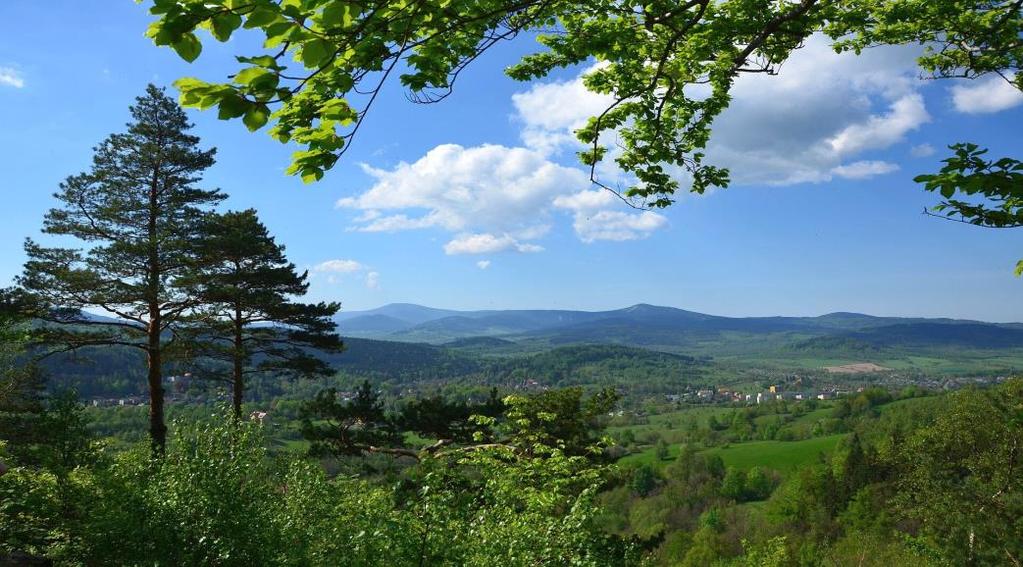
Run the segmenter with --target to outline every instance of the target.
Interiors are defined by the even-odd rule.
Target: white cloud
[[[476,263],[477,267],[482,270],[486,270],[491,265],[491,261],[489,260],[481,260],[477,262]]]
[[[483,232],[493,231],[517,235],[522,231],[534,233],[547,223],[540,211],[544,210],[555,196],[585,189],[588,185],[585,175],[578,169],[559,165],[546,159],[542,154],[526,149],[492,145],[466,148],[455,144],[444,144],[434,148],[413,163],[402,162],[392,169],[386,170],[364,166],[365,171],[375,179],[374,186],[358,196],[339,200],[338,207],[361,210],[364,222],[355,229],[365,231],[393,231],[438,227],[454,232],[476,231]]]
[[[413,163],[401,163],[389,170],[363,167],[376,180],[372,187],[359,195],[338,200],[337,207],[360,211],[351,230],[366,232],[383,232],[435,228],[451,232],[455,236],[443,247],[447,254],[486,254],[508,251],[526,253],[544,250],[536,241],[550,230],[554,212],[559,210],[588,211],[611,208],[617,204],[608,192],[588,190],[589,184],[586,174],[578,168],[562,166],[549,160],[544,154],[529,149],[490,145],[468,148],[452,144],[445,144],[434,148]],[[591,238],[580,233],[580,238]]]
[[[917,46],[879,47],[856,54],[836,54],[824,36],[814,36],[783,65],[778,75],[746,74],[736,79],[729,108],[714,122],[706,162],[730,168],[733,184],[759,184],[778,185],[829,181],[834,175],[833,170],[860,153],[890,147],[930,119],[918,90],[922,84],[917,78],[918,69],[915,60],[921,48]],[[579,76],[575,80],[538,84],[512,98],[523,126],[522,139],[528,145],[550,153],[552,148],[577,146],[572,131],[583,125],[589,117],[604,110],[611,98],[586,91]],[[598,173],[602,179],[627,182],[610,162]],[[688,95],[698,97],[706,88],[689,88]],[[685,182],[683,173],[676,174]]]
[[[313,271],[323,273],[353,273],[361,270],[365,267],[360,263],[354,260],[346,259],[332,259],[320,263],[314,266]]]
[[[538,252],[543,251],[543,247],[535,244],[522,242],[507,234],[499,236],[488,233],[479,233],[475,234],[461,234],[444,245],[445,253],[449,255],[470,254],[481,254],[492,253],[510,250],[526,253]]]
[[[578,236],[585,242],[589,243],[599,240],[609,240],[614,241],[633,240],[647,237],[654,231],[666,225],[667,220],[664,216],[651,211],[633,212],[626,212],[610,209],[616,202],[616,197],[606,190],[589,190],[570,195],[560,196],[554,200],[555,207],[568,210],[573,212],[573,226]]]
[[[835,175],[849,179],[862,179],[893,172],[898,170],[899,166],[892,163],[881,161],[858,161],[851,163],[835,167],[830,171]]]
[[[825,37],[814,36],[782,66],[777,76],[743,75],[736,82],[731,103],[715,123],[707,153],[707,162],[731,169],[733,183],[777,185],[826,182],[836,175],[835,170],[851,158],[868,151],[883,149],[901,142],[906,135],[930,119],[918,90],[921,86],[915,60],[920,48],[915,46],[890,46],[865,50],[859,57],[851,53],[835,54]]]
[[[642,239],[667,225],[667,218],[655,212],[629,210],[607,191],[593,190],[586,173],[567,150],[578,148],[573,131],[606,108],[612,99],[586,90],[581,76],[595,68],[591,66],[574,79],[535,84],[512,97],[524,147],[439,145],[415,161],[384,169],[362,166],[375,181],[368,190],[337,202],[339,208],[357,211],[351,231],[380,232],[429,229],[446,231],[451,235],[444,247],[446,254],[492,254],[502,252],[532,252],[544,249],[538,242],[562,213],[570,214],[577,237],[586,242]],[[866,50],[862,55],[836,54],[823,36],[815,36],[785,64],[778,75],[748,74],[737,78],[730,106],[714,124],[706,162],[731,169],[733,184],[777,185],[824,182],[837,177],[861,179],[896,171],[897,165],[862,154],[895,146],[930,118],[921,95],[916,60],[920,46],[892,46]],[[610,183],[626,181],[613,163],[603,163],[597,174]],[[675,172],[684,183],[682,171]]]
[[[26,85],[21,75],[16,69],[9,67],[0,67],[0,85],[9,86],[15,88],[22,88]]]
[[[993,75],[985,78],[976,80],[967,85],[960,84],[951,87],[953,105],[957,111],[970,114],[993,113],[1008,109],[1023,103],[1023,93],[1000,76]],[[1009,80],[1014,80],[1015,75],[1008,75]]]
[[[578,192],[570,195],[563,195],[559,196],[554,199],[554,205],[558,207],[579,211],[588,210],[593,210],[608,207],[614,204],[615,198],[609,191],[599,189]]]
[[[599,115],[614,101],[613,97],[588,91],[583,83],[582,75],[594,70],[597,66],[591,66],[574,79],[548,83],[535,83],[528,91],[512,95],[512,101],[517,113],[517,117],[523,124],[521,138],[527,147],[546,154],[554,153],[566,146],[571,146],[577,142],[573,131],[584,126],[591,116]]]
[[[867,149],[887,147],[902,139],[905,134],[926,122],[930,119],[925,107],[922,95],[912,94],[901,97],[893,102],[888,113],[883,115],[872,115],[865,121],[849,125],[827,141],[836,156],[853,155]]]
[[[664,226],[668,220],[663,216],[650,211],[632,214],[618,211],[605,210],[590,214],[580,212],[575,215],[573,225],[577,233],[584,242],[590,243],[600,240],[620,241],[641,239],[647,237],[654,231]]]
[[[343,277],[365,272],[364,281],[367,288],[376,290],[379,286],[379,273],[371,268],[357,261],[349,259],[332,259],[320,263],[312,267],[310,270],[328,284],[333,285],[337,284],[345,278]]]
[[[913,146],[910,150],[910,154],[914,157],[927,157],[933,155],[936,151],[932,145],[925,143],[917,145]]]

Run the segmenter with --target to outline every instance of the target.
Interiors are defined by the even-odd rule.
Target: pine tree
[[[305,294],[308,288],[307,273],[298,273],[295,266],[286,259],[284,247],[276,243],[253,209],[209,217],[199,249],[204,268],[194,284],[204,304],[198,316],[200,323],[194,329],[195,354],[208,360],[217,361],[229,368],[227,380],[232,386],[232,401],[235,415],[240,417],[247,375],[269,373],[277,376],[308,377],[330,374],[333,370],[318,354],[326,352],[340,352],[343,346],[332,319],[341,306],[337,303],[304,304],[292,300]]]
[[[367,379],[356,390],[351,397],[342,401],[336,388],[330,388],[320,391],[314,399],[307,402],[301,407],[302,431],[303,437],[311,442],[310,453],[319,456],[350,456],[361,455],[367,452],[378,452],[412,456],[417,452],[399,448],[404,442],[395,422],[385,411],[383,401]]]
[[[182,282],[191,281],[197,269],[196,245],[209,210],[224,198],[222,192],[197,188],[203,171],[213,165],[215,150],[200,150],[198,138],[187,133],[192,127],[182,109],[160,89],[151,84],[131,108],[132,119],[124,133],[113,134],[95,148],[91,170],[66,178],[55,196],[62,204],[46,213],[44,233],[78,239],[84,248],[44,247],[30,240],[26,241],[27,262],[19,283],[50,306],[45,317],[51,324],[44,327],[44,337],[54,352],[90,346],[119,345],[138,349],[145,354],[148,371],[150,437],[155,453],[162,454],[166,438],[162,367],[179,330],[199,301]],[[106,317],[90,316],[86,310],[98,311]]]

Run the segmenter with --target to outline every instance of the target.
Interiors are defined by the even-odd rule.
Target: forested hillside
[[[0,152],[4,207],[0,212],[0,363],[0,567],[1023,567],[1023,255],[1008,229],[1023,228],[1023,0],[139,0],[0,3]]]

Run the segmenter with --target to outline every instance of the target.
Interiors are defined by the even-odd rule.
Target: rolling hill
[[[396,304],[365,312],[350,313],[340,320],[341,333],[348,336],[442,344],[458,340],[490,337],[520,343],[556,345],[596,343],[612,343],[670,350],[693,349],[712,355],[718,346],[723,352],[744,346],[770,350],[825,351],[830,348],[866,352],[896,347],[914,349],[957,348],[998,350],[1023,348],[1023,331],[1018,324],[998,324],[967,320],[884,317],[842,312],[813,317],[723,317],[674,308],[640,304],[622,309],[596,312],[559,310],[453,311],[402,304]]]

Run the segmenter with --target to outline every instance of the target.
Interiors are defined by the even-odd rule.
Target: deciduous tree
[[[815,32],[832,37],[837,51],[857,51],[876,45],[918,43],[926,48],[918,63],[931,77],[974,79],[994,74],[1023,90],[1023,74],[1018,73],[1023,56],[1023,4],[1017,0],[989,0],[967,3],[945,0],[723,0],[649,0],[642,2],[559,0],[414,1],[280,0],[154,0],[150,11],[158,17],[147,32],[157,45],[170,45],[188,62],[198,57],[203,46],[195,31],[207,27],[218,41],[226,41],[240,28],[255,30],[264,37],[263,50],[236,57],[242,66],[225,83],[186,78],[177,82],[184,104],[201,108],[218,107],[220,118],[241,118],[252,131],[272,122],[271,135],[280,141],[300,144],[288,172],[317,180],[346,151],[381,89],[396,70],[413,100],[432,103],[449,96],[460,73],[494,45],[532,31],[543,48],[506,69],[518,81],[545,77],[558,68],[596,61],[583,80],[587,90],[607,96],[608,106],[575,133],[586,149],[578,153],[596,185],[617,193],[634,206],[668,207],[685,178],[692,192],[729,184],[729,172],[704,161],[713,121],[729,104],[732,85],[740,73],[772,73]],[[973,225],[1019,226],[1020,165],[1014,158],[979,163],[976,145],[956,144],[943,172],[916,178],[929,190],[940,189],[945,200],[936,208]],[[597,177],[597,164],[610,158],[624,175],[617,183]]]

